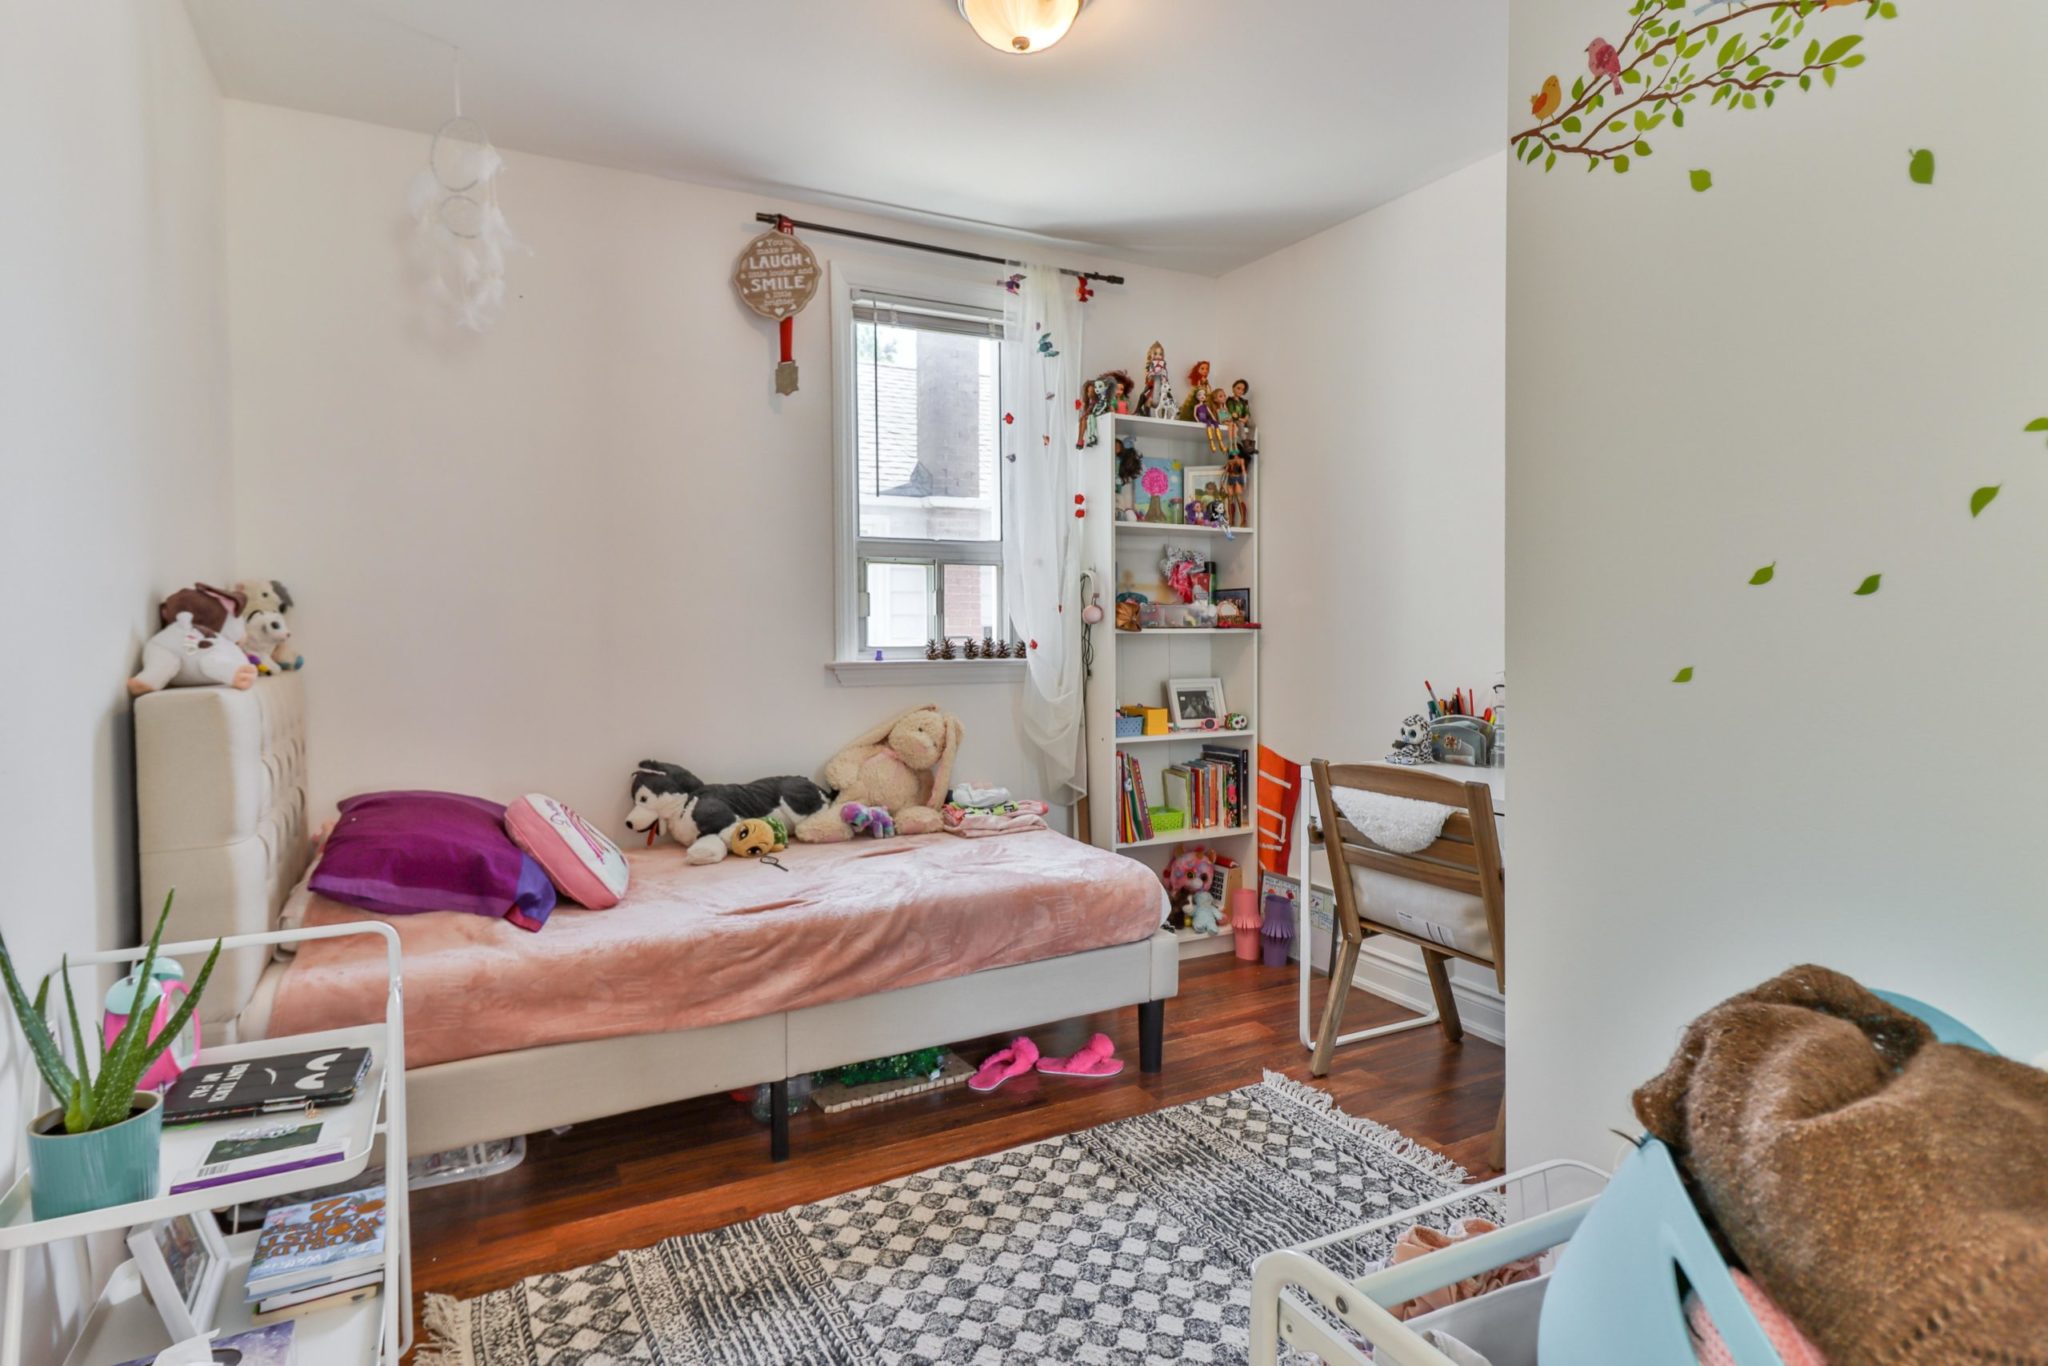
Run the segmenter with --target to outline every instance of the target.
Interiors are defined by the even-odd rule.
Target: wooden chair
[[[1357,1038],[1437,1021],[1447,1041],[1457,1042],[1464,1034],[1449,977],[1448,962],[1454,958],[1491,967],[1500,988],[1505,991],[1504,873],[1491,790],[1483,781],[1462,782],[1434,773],[1380,765],[1335,765],[1317,758],[1311,767],[1336,910],[1338,943],[1321,1023],[1313,1044],[1312,1075],[1327,1075],[1334,1047]],[[1434,1014],[1350,1036],[1341,1036],[1343,1012],[1365,938],[1379,934],[1420,947],[1435,1006]],[[1372,843],[1343,817],[1334,798],[1336,788],[1352,788],[1454,808],[1436,842],[1414,854],[1397,854]],[[1455,908],[1441,893],[1471,899],[1485,930],[1483,944],[1469,931],[1462,941],[1415,918],[1404,924],[1383,901],[1400,899],[1391,878],[1439,889],[1433,901]],[[1492,1141],[1498,1166],[1504,1147],[1504,1108]]]

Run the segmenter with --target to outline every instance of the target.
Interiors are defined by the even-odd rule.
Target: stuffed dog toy
[[[721,861],[729,853],[728,833],[743,820],[771,818],[779,820],[785,830],[796,828],[800,821],[825,809],[834,794],[807,778],[789,776],[762,778],[743,784],[706,784],[685,768],[659,761],[643,760],[631,778],[632,809],[625,819],[628,830],[647,833],[650,846],[662,831],[685,849],[688,863],[705,864]]]
[[[283,583],[275,580],[264,579],[237,582],[235,592],[243,597],[252,623],[257,612],[275,613],[281,623],[294,607],[293,597]],[[283,635],[277,636],[272,647],[256,651],[254,639],[249,642],[253,653],[261,653],[280,669],[289,671],[303,667],[304,659],[298,647],[289,645],[290,632],[287,628]]]
[[[945,803],[963,730],[958,719],[929,704],[910,710],[862,735],[827,763],[821,776],[825,786],[835,790],[839,802],[882,808],[892,816],[897,835],[930,834],[944,828],[939,808]],[[845,842],[855,835],[835,805],[802,820],[796,827],[796,838],[807,843]]]

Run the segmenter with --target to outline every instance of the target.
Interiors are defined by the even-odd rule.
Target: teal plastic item
[[[1626,1362],[1630,1366],[1696,1366],[1697,1360],[1685,1319],[1680,1272],[1719,1329],[1736,1366],[1784,1366],[1745,1300],[1684,1186],[1669,1149],[1657,1139],[1645,1139],[1620,1168],[1563,1250],[1544,1299],[1539,1324],[1539,1361],[1546,1363]],[[1996,1053],[1980,1035],[1944,1012],[1907,996],[1880,991],[1874,994],[1925,1021],[1940,1041]]]
[[[1963,1045],[1990,1054],[1996,1054],[1997,1050],[1979,1034],[1943,1011],[1910,997],[1877,989],[1873,993],[1890,1004],[1914,1015],[1930,1026],[1939,1042]]]
[[[1718,1327],[1737,1366],[1783,1366],[1736,1286],[1728,1268],[1685,1189],[1668,1148],[1651,1138],[1623,1163],[1562,1253],[1545,1296],[1539,1324],[1538,1359],[1546,1363],[1626,1362],[1630,1366],[1696,1366],[1697,1360],[1686,1322],[1678,1276],[1681,1271]]]

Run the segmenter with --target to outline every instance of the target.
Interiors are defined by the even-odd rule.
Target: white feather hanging
[[[506,255],[528,250],[512,233],[497,200],[496,181],[505,164],[479,123],[461,114],[459,75],[454,116],[435,133],[426,164],[413,178],[407,194],[407,210],[414,221],[435,294],[450,306],[455,325],[478,333],[488,330],[501,315],[505,298]]]

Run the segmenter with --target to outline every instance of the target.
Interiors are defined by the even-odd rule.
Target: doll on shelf
[[[1196,406],[1205,400],[1209,392],[1210,363],[1205,360],[1196,363],[1190,370],[1187,377],[1191,392],[1182,402],[1177,412],[1178,421],[1197,421],[1194,412]]]
[[[1255,442],[1250,418],[1248,381],[1241,378],[1233,382],[1230,392],[1224,403],[1225,417],[1231,449],[1249,459],[1255,452]]]
[[[1157,418],[1168,417],[1174,412],[1175,404],[1164,351],[1162,344],[1156,341],[1148,348],[1145,366],[1146,381],[1136,409],[1138,415]]]
[[[1110,411],[1117,415],[1132,415],[1135,398],[1135,384],[1129,373],[1119,370],[1107,372],[1106,378],[1112,380],[1113,388]]]
[[[1224,467],[1225,502],[1227,525],[1242,528],[1249,526],[1249,510],[1245,495],[1248,470],[1246,459],[1243,454],[1233,451],[1226,461]]]
[[[1209,450],[1220,454],[1227,449],[1222,424],[1224,413],[1224,393],[1220,388],[1202,391],[1192,410],[1193,420],[1205,425]]]

